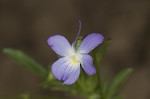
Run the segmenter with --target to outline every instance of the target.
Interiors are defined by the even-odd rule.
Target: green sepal
[[[77,50],[82,41],[82,37],[80,36],[77,40],[76,42],[75,49],[76,50]]]

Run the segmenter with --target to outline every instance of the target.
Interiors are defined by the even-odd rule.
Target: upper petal
[[[88,75],[92,75],[96,73],[96,70],[94,66],[93,65],[93,58],[89,55],[84,55],[82,56],[82,60],[81,64],[83,69]]]
[[[63,36],[59,35],[55,35],[50,37],[49,36],[47,43],[48,41],[48,43],[50,46],[58,55],[63,56],[67,56],[69,52],[73,50],[70,44],[67,39]]]
[[[101,44],[104,38],[102,34],[97,33],[94,33],[87,35],[83,40],[78,48],[78,51],[81,53],[88,53],[100,44]]]
[[[69,84],[67,85],[72,84],[77,80],[79,74],[77,75],[78,72],[77,71],[78,69],[76,68],[80,68],[80,64],[74,64],[69,57],[65,57],[61,58],[55,62],[53,64],[51,68],[52,70],[53,75],[59,80],[65,81],[64,82],[64,84]],[[74,79],[70,81],[69,79]]]

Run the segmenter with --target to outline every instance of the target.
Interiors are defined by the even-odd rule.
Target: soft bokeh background
[[[134,67],[134,73],[121,89],[124,99],[150,99],[150,43],[150,0],[94,0],[90,1],[86,0],[0,0],[0,51],[4,48],[9,47],[22,50],[34,58],[39,62],[45,66],[45,68],[51,68],[47,66],[57,59],[56,55],[50,48],[47,44],[47,37],[57,34],[64,35],[71,43],[75,39],[78,29],[78,20],[81,19],[83,24],[82,31],[83,36],[90,33],[95,32],[102,33],[106,38],[111,37],[112,41],[108,48],[106,56],[103,62],[103,69],[102,67],[103,74],[108,73],[112,75],[116,74],[120,70],[126,67]],[[36,86],[41,81],[36,76],[29,72],[25,71],[20,68],[6,56],[0,53],[0,95],[13,95],[22,93],[43,94],[48,94],[55,95],[59,93],[50,92]],[[58,94],[64,96],[61,92]]]

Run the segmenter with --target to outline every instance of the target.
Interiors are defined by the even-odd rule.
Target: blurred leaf
[[[66,99],[66,97],[58,96],[52,96],[40,95],[36,95],[24,94],[20,94],[22,95],[8,96],[0,96],[0,99]]]
[[[93,94],[87,97],[87,99],[100,99],[100,96],[99,95],[95,93],[96,94]]]
[[[125,69],[119,72],[113,80],[109,88],[107,95],[106,94],[107,98],[105,99],[110,99],[118,90],[122,84],[126,81],[129,76],[133,71],[131,68],[127,68],[129,69]]]
[[[95,97],[96,96],[95,93],[96,95],[98,90],[97,85],[98,85],[97,82],[98,84],[97,80],[97,76],[95,75],[88,76],[81,68],[81,73],[79,79],[78,80],[75,84],[75,88],[76,88],[75,92],[79,95],[83,96],[84,97],[89,97],[87,98],[91,97]]]
[[[60,91],[67,92],[68,93],[69,91],[69,95],[73,95],[73,91],[76,89],[71,87],[73,87],[73,85],[71,86],[64,85],[59,81],[55,78],[53,77],[55,76],[53,76],[51,71],[49,71],[49,73],[47,77],[43,82],[39,84],[39,86],[45,88],[45,89],[49,88],[51,90],[56,91]]]
[[[101,63],[103,58],[104,58],[107,48],[111,41],[111,39],[108,39],[102,43],[95,54],[95,61],[97,66],[100,66]]]
[[[60,82],[56,80],[56,78],[54,78],[54,76],[53,76],[51,71],[49,71],[48,75],[47,75],[47,78],[41,84],[38,85],[46,89],[46,88],[49,88],[51,86],[55,87],[55,86],[59,86],[60,85]],[[54,85],[56,85],[54,86]]]
[[[21,94],[20,97],[22,99],[30,99],[30,95],[28,94]]]
[[[9,48],[5,48],[3,51],[6,55],[12,59],[19,64],[22,68],[32,72],[39,76],[43,78],[45,78],[47,74],[47,71],[42,67],[44,66],[42,66],[35,61],[31,58],[21,51],[20,50],[16,50]]]
[[[105,76],[104,77],[103,89],[105,96],[106,96],[108,92],[111,81],[110,83],[110,76],[107,75]]]
[[[115,96],[111,99],[122,99],[123,98],[122,95],[118,95],[116,96]]]

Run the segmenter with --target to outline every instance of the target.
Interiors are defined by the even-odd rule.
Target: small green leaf
[[[130,68],[123,70],[117,74],[115,78],[113,80],[109,88],[107,95],[106,94],[107,98],[105,99],[110,99],[116,92],[117,94],[117,92],[122,84],[126,81],[129,76],[129,75],[134,71]]]
[[[22,68],[32,72],[39,76],[43,78],[45,78],[47,74],[47,71],[43,68],[44,67],[39,64],[34,60],[28,56],[24,53],[22,51],[9,48],[5,48],[3,51],[3,53],[4,53],[9,57],[19,64]]]
[[[97,66],[100,66],[101,63],[103,58],[104,58],[107,48],[111,41],[111,39],[108,39],[102,43],[95,54],[95,58]]]

